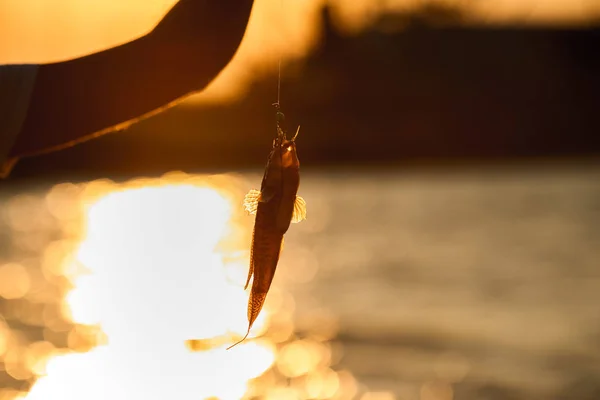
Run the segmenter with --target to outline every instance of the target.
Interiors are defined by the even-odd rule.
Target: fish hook
[[[280,104],[279,101],[272,104],[275,107],[276,111],[276,120],[277,138],[281,140],[282,139],[287,139],[286,134],[284,128],[282,128],[282,125],[285,121],[285,116],[281,110]]]

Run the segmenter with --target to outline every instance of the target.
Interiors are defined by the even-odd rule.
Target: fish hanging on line
[[[251,278],[254,277],[248,304],[248,329],[243,339],[227,348],[229,349],[244,341],[249,334],[251,328],[263,306],[274,275],[283,245],[284,237],[291,223],[298,223],[306,218],[306,202],[297,194],[300,179],[299,172],[299,162],[296,150],[296,141],[299,131],[299,127],[292,139],[287,139],[285,131],[279,126],[284,114],[278,111],[277,136],[273,142],[273,146],[268,159],[263,178],[260,191],[252,189],[244,198],[244,207],[251,214],[256,214],[252,239],[249,271],[244,290],[248,287]]]

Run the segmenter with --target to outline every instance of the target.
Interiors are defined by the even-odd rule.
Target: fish
[[[263,306],[272,282],[283,246],[285,234],[288,230],[291,223],[298,223],[306,219],[306,201],[297,194],[300,182],[299,163],[296,147],[296,141],[299,131],[299,127],[292,139],[287,139],[284,131],[278,127],[278,135],[274,140],[268,159],[262,181],[260,191],[255,189],[250,190],[244,199],[245,210],[250,214],[255,215],[255,220],[251,244],[249,271],[244,290],[246,290],[252,278],[252,285],[248,303],[247,315],[248,319],[248,328],[244,338],[227,348],[230,349],[246,339]]]

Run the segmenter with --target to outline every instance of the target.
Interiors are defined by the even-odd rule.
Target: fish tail
[[[267,293],[257,292],[259,293],[251,293],[248,305],[248,319],[251,327],[258,316],[263,306]]]
[[[247,331],[245,335],[242,339],[228,347],[227,348],[226,350],[229,350],[234,347],[241,343],[248,337],[250,331],[250,327],[252,326],[249,326]]]
[[[244,341],[248,336],[253,324],[258,316],[262,308],[264,301],[266,297],[266,293],[251,293],[248,305],[248,315],[249,325],[246,333],[244,337],[240,340],[227,348],[228,350],[236,346]]]

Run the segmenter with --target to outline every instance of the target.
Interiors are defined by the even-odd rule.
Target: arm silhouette
[[[229,62],[235,53],[244,34],[253,4],[253,0],[180,0],[150,33],[126,44],[104,51],[64,62],[40,65],[37,74],[26,116],[16,139],[8,155],[10,168],[19,157],[41,154],[70,146],[115,130],[145,115],[159,111],[186,95],[202,90]]]

